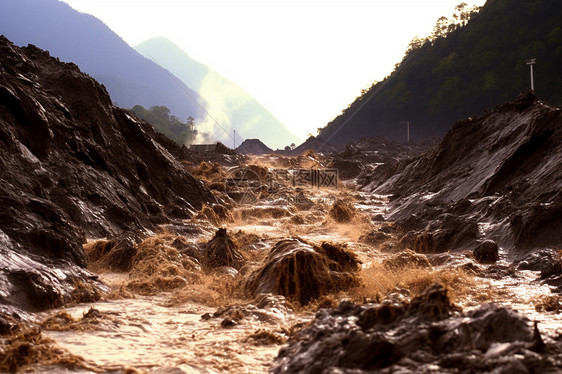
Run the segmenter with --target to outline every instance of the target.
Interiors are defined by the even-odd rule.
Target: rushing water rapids
[[[427,256],[433,265],[389,267],[382,265],[396,254],[382,251],[380,246],[366,244],[360,237],[373,228],[389,224],[381,219],[386,209],[386,197],[357,191],[352,184],[335,189],[286,190],[291,193],[306,195],[306,206],[276,195],[233,207],[230,220],[221,223],[241,244],[241,251],[249,264],[238,271],[231,268],[208,273],[200,273],[191,284],[172,285],[163,281],[153,282],[149,292],[146,284],[131,286],[134,270],[129,273],[113,273],[102,266],[96,267],[102,280],[111,286],[113,292],[105,301],[89,304],[81,304],[36,315],[35,319],[42,327],[43,335],[54,340],[64,351],[55,349],[51,359],[34,367],[41,372],[60,372],[67,365],[56,360],[57,354],[81,356],[71,372],[228,373],[264,373],[268,371],[279,350],[294,332],[311,321],[318,308],[335,306],[342,300],[352,300],[359,303],[384,298],[402,300],[410,298],[434,282],[439,282],[447,286],[453,302],[464,310],[470,310],[484,303],[492,302],[512,307],[533,320],[539,320],[544,339],[559,339],[562,328],[559,299],[552,297],[549,287],[535,281],[538,273],[530,271],[508,272],[509,265],[503,260],[489,267],[473,264],[467,253]],[[360,285],[346,289],[340,289],[305,306],[293,305],[280,296],[252,297],[237,291],[250,272],[256,268],[277,241],[294,237],[319,245],[324,242],[343,243],[362,263],[359,271]],[[183,223],[196,234],[182,237],[184,246],[196,246],[212,239],[215,230],[209,219],[201,216]],[[332,212],[335,201],[345,201],[353,203],[351,216],[344,219]],[[159,246],[179,237],[169,232],[158,233],[149,245]],[[445,265],[439,265],[442,256],[448,256]],[[470,269],[463,265],[472,263]],[[158,271],[169,271],[162,267]]]

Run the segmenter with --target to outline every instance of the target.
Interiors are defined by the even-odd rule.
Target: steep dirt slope
[[[13,303],[26,307],[45,307],[62,302],[66,296],[65,285],[71,280],[52,268],[67,268],[82,274],[75,266],[85,266],[82,244],[86,237],[113,236],[129,230],[150,230],[173,219],[189,217],[206,202],[214,201],[209,191],[186,171],[177,157],[188,157],[190,153],[164,137],[155,133],[151,126],[132,117],[125,111],[113,106],[106,89],[72,64],[62,63],[36,47],[19,48],[0,36],[0,252],[0,303]],[[44,292],[45,298],[34,297],[34,292]],[[25,282],[43,286],[26,286]],[[42,270],[41,265],[47,264],[48,268]],[[80,280],[89,281],[84,275]],[[47,277],[44,271],[52,271]]]
[[[365,189],[379,193],[392,193],[394,197],[389,218],[400,221],[407,230],[421,230],[426,234],[432,235],[454,220],[458,220],[457,231],[478,224],[479,230],[473,234],[475,239],[490,238],[509,249],[560,248],[562,242],[562,111],[539,100],[530,90],[522,94],[513,102],[500,105],[490,112],[478,118],[470,118],[456,123],[436,149],[389,169],[377,168],[371,177],[363,183]],[[439,220],[443,222],[432,229],[425,226]]]

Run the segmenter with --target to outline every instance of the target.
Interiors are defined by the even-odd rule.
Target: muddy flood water
[[[33,315],[40,328],[41,340],[26,339],[43,348],[44,359],[38,365],[21,367],[23,371],[88,373],[96,372],[157,373],[267,373],[278,353],[299,330],[309,325],[320,308],[336,308],[344,299],[360,304],[390,300],[394,302],[407,301],[436,282],[444,286],[452,303],[465,312],[487,303],[495,303],[515,309],[532,321],[538,321],[543,340],[559,339],[562,329],[561,300],[537,280],[539,273],[528,270],[512,271],[505,257],[506,248],[500,248],[500,261],[492,265],[480,265],[466,252],[399,257],[398,244],[390,232],[371,242],[365,234],[394,224],[386,221],[387,197],[358,191],[353,181],[328,186],[285,183],[294,171],[322,167],[314,157],[301,159],[297,165],[282,165],[270,159],[257,158],[241,170],[222,168],[212,171],[208,165],[193,166],[194,172],[216,187],[214,193],[222,204],[218,207],[208,207],[192,219],[163,227],[159,233],[132,240],[137,250],[127,271],[116,271],[108,260],[94,254],[106,241],[92,237],[84,248],[90,255],[89,269],[110,287],[100,302],[74,305]],[[315,252],[320,247],[330,257],[331,249],[350,263],[349,267],[331,267],[314,280],[319,264],[332,262],[314,257],[303,258],[301,267],[296,266],[302,253]],[[276,262],[284,251],[296,251],[291,263]],[[272,255],[271,248],[281,248]]]

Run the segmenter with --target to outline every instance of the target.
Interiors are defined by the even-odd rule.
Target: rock
[[[562,367],[561,355],[553,342],[543,342],[544,353],[538,353],[528,350],[535,345],[529,321],[509,308],[487,304],[467,313],[460,312],[449,300],[445,289],[439,285],[434,285],[410,302],[395,303],[386,301],[376,304],[358,305],[344,301],[336,308],[319,310],[312,322],[289,339],[288,344],[281,349],[270,370],[273,373],[352,373],[356,374],[401,372],[405,373],[446,372],[520,372],[558,372]]]
[[[475,222],[458,217],[452,214],[442,214],[431,221],[427,227],[415,240],[413,246],[413,250],[420,253],[441,253],[453,250],[463,249],[472,244],[478,239],[479,233],[477,224]]]
[[[385,301],[383,303],[369,307],[360,312],[358,317],[357,324],[359,326],[364,330],[369,329],[378,324],[389,324],[394,322],[405,314],[405,309],[404,305]]]
[[[220,325],[224,328],[232,327],[238,325],[239,321],[235,319],[227,318],[226,318],[222,320]]]
[[[499,260],[499,249],[497,244],[492,240],[487,240],[480,243],[473,251],[474,258],[481,264],[493,264]]]
[[[375,216],[371,217],[371,221],[374,222],[384,222],[386,220],[384,215],[382,214],[376,214]]]
[[[358,285],[358,280],[353,273],[358,269],[358,263],[353,256],[348,254],[341,248],[329,245],[318,248],[301,239],[295,238],[280,241],[273,247],[264,261],[263,265],[249,276],[245,286],[248,293],[257,296],[262,293],[269,293],[282,295],[291,301],[305,305],[325,294]]]
[[[548,269],[553,267],[557,261],[559,261],[560,257],[559,253],[555,249],[548,248],[540,250],[534,251],[530,253],[521,259],[514,262],[518,270],[522,270],[543,271],[548,272],[547,268]]]
[[[552,286],[556,287],[557,292],[562,291],[562,259],[559,258],[552,262],[545,261],[545,263],[541,271],[539,279]]]
[[[364,177],[361,173],[367,172],[367,165],[375,165],[378,173],[382,163],[382,168],[395,164],[401,160],[410,158],[430,149],[438,144],[435,140],[413,143],[400,142],[381,136],[376,137],[364,138],[357,142],[348,144],[343,151],[332,155],[330,166],[339,170],[339,174],[342,180],[359,177],[360,183],[364,184],[368,184],[370,179],[368,175]]]
[[[407,307],[407,314],[416,316],[418,318],[423,318],[428,321],[431,320],[439,320],[450,316],[452,312],[459,309],[450,302],[446,288],[439,284],[435,283],[420,294],[413,298]]]
[[[70,302],[91,302],[100,298],[102,293],[109,290],[93,274],[78,266],[65,262],[61,262],[38,256],[30,256],[20,248],[6,248],[0,245],[0,282],[2,289],[0,296],[0,303],[31,311],[37,311],[60,306]]]
[[[468,325],[473,332],[472,334],[475,348],[485,351],[494,343],[497,342],[501,343],[517,341],[530,342],[532,338],[532,331],[529,325],[529,321],[511,309],[504,307],[500,307],[493,304],[485,304],[467,314],[471,321]],[[478,334],[474,333],[477,330]]]

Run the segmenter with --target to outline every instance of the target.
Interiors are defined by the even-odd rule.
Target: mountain
[[[80,69],[95,78],[106,87],[112,98],[113,103],[124,108],[131,108],[135,105],[141,105],[147,108],[157,105],[163,105],[169,108],[175,116],[185,120],[188,116],[201,119],[205,114],[200,105],[205,106],[204,100],[176,77],[152,61],[139,54],[101,21],[93,16],[78,12],[65,3],[55,0],[1,0],[0,5],[0,33],[9,38],[14,44],[22,46],[32,43],[64,61],[76,63]]]
[[[136,50],[145,56],[153,60],[177,76],[186,84],[208,100],[206,109],[212,117],[205,123],[196,124],[197,130],[211,133],[227,144],[232,144],[232,130],[236,130],[237,143],[239,143],[238,135],[245,139],[257,138],[269,146],[275,148],[283,148],[292,143],[300,143],[300,139],[289,132],[285,126],[271,113],[239,86],[228,80],[205,65],[193,59],[179,47],[167,38],[160,37],[150,39],[136,46]],[[213,117],[218,123],[216,125]]]
[[[511,99],[530,86],[529,68],[526,64],[527,59],[536,57],[535,74],[535,92],[542,99],[554,105],[562,105],[562,3],[558,0],[488,0],[478,13],[472,15],[465,25],[448,27],[445,33],[437,32],[429,38],[413,42],[405,57],[392,74],[381,82],[375,84],[355,101],[336,118],[320,131],[320,136],[329,142],[342,144],[365,137],[383,135],[405,140],[408,125],[411,138],[418,139],[443,135],[456,121],[491,109],[497,104]]]

